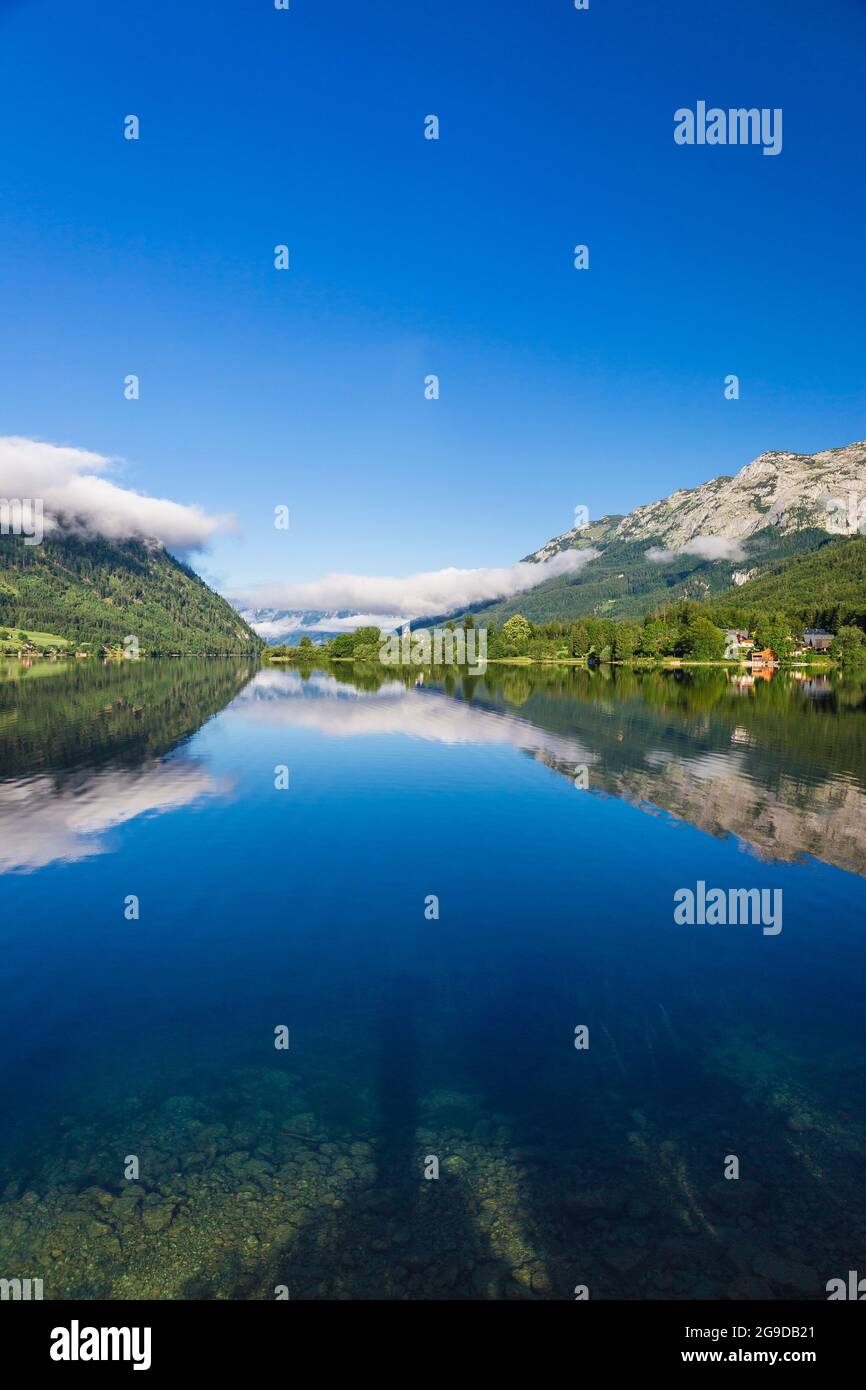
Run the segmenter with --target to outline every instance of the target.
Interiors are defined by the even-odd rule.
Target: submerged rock
[[[171,1224],[176,1210],[176,1202],[168,1200],[163,1202],[145,1207],[142,1218],[145,1229],[152,1234],[162,1231]]]
[[[628,1201],[628,1193],[619,1189],[592,1188],[566,1194],[562,1200],[566,1213],[576,1219],[590,1220],[603,1216],[613,1216],[623,1211]]]
[[[751,1215],[763,1208],[767,1202],[766,1190],[757,1182],[747,1179],[722,1179],[710,1186],[707,1192],[707,1196],[716,1208],[730,1215],[741,1214]]]
[[[617,1273],[629,1273],[637,1268],[646,1258],[646,1251],[637,1247],[619,1247],[605,1252],[604,1260],[608,1267]]]
[[[752,1268],[755,1274],[770,1282],[801,1293],[816,1296],[824,1291],[824,1285],[816,1271],[804,1265],[769,1252],[762,1252],[754,1259]]]

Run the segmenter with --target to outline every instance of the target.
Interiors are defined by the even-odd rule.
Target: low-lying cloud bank
[[[240,608],[240,616],[267,642],[279,642],[295,633],[320,634],[354,633],[360,626],[375,626],[388,631],[399,628],[407,620],[401,614],[360,613],[329,613],[324,615],[292,612],[267,617],[261,615],[261,610]]]
[[[380,626],[393,625],[404,619],[429,618],[467,608],[474,604],[508,598],[563,574],[576,572],[599,554],[598,550],[586,549],[561,552],[539,563],[522,561],[507,567],[468,569],[450,568],[403,577],[375,577],[335,573],[311,582],[257,586],[235,596],[235,601],[249,609],[309,611],[362,615]],[[356,617],[352,625],[360,625]]]
[[[732,560],[739,561],[745,558],[745,552],[739,541],[722,537],[710,536],[699,536],[674,549],[668,549],[660,547],[651,547],[645,553],[647,559],[654,563],[666,564],[680,556],[687,555],[696,556],[708,560]]]
[[[230,529],[233,524],[230,517],[210,516],[197,506],[180,504],[167,499],[142,496],[102,476],[117,467],[116,461],[94,452],[24,438],[0,436],[0,498],[39,500],[43,505],[45,534],[62,533],[116,540],[155,541],[172,550],[181,552],[204,548],[219,529]]]

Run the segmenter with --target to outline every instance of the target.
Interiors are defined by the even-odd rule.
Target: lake
[[[45,1298],[308,1299],[826,1298],[826,1283],[864,1265],[866,786],[866,689],[827,677],[744,680],[719,669],[700,673],[493,666],[485,674],[258,668],[239,659],[0,667],[0,998],[4,1023],[0,1156],[0,1276],[43,1279]],[[697,907],[691,921],[674,916],[687,890]]]

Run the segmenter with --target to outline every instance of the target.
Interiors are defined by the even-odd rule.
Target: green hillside
[[[26,645],[42,650],[47,649],[54,649],[59,652],[70,645],[69,640],[57,634],[5,627],[0,627],[0,653],[17,653]]]
[[[612,542],[579,572],[554,578],[511,599],[474,608],[477,623],[500,623],[519,612],[534,623],[571,620],[586,615],[616,619],[642,617],[645,613],[682,600],[706,601],[732,588],[734,572],[768,569],[827,544],[828,534],[814,528],[785,534],[770,526],[742,544],[746,559],[738,561],[708,561],[696,556],[681,555],[665,565],[647,559],[647,551],[659,541]]]
[[[722,626],[749,626],[759,613],[782,612],[800,626],[823,628],[834,632],[842,625],[854,625],[866,629],[866,536],[851,540],[829,539],[817,552],[792,557],[787,563],[776,565],[761,575],[707,603],[707,616]]]
[[[0,628],[56,634],[78,644],[118,646],[130,635],[137,637],[142,654],[205,654],[251,652],[261,648],[260,640],[227,602],[214,592],[187,566],[163,549],[135,542],[46,538],[41,546],[27,547],[19,536],[0,536]]]

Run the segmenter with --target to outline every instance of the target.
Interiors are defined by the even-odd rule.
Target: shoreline
[[[529,657],[491,657],[484,660],[484,665],[502,665],[522,667],[535,666],[556,666],[575,667],[592,670],[602,666],[636,670],[674,670],[688,668],[725,668],[747,674],[756,674],[767,671],[790,671],[795,669],[822,672],[839,669],[838,664],[827,658],[814,661],[799,660],[782,664],[752,666],[751,663],[725,660],[692,661],[685,658],[641,659],[633,661],[600,661],[591,666],[585,659],[576,657],[540,659]],[[299,657],[283,654],[271,657],[265,656],[264,665],[306,665],[310,666],[334,663],[356,664],[355,656],[328,656]],[[379,663],[361,660],[358,665],[382,665],[389,669],[434,669],[436,663],[421,663],[417,665],[413,662]]]
[[[799,659],[783,663],[753,665],[749,662],[726,660],[693,661],[687,658],[667,657],[661,659],[607,660],[589,664],[585,658],[571,657],[540,658],[525,656],[510,657],[489,657],[476,664],[521,667],[547,667],[558,666],[594,670],[600,667],[614,667],[632,670],[725,669],[745,674],[759,674],[763,672],[806,671],[825,672],[842,669],[837,662],[825,657],[810,661]],[[205,658],[226,658],[231,659],[257,657],[263,666],[309,666],[338,664],[383,666],[387,669],[436,669],[436,663],[357,661],[354,656],[333,656],[323,652],[300,656],[280,654],[271,656],[267,650],[259,654],[245,651],[209,653],[182,652],[142,653],[136,660]],[[118,654],[73,652],[63,653],[28,652],[0,652],[0,660],[25,663],[44,662],[51,664],[74,663],[85,660],[123,664],[126,659]],[[443,667],[455,663],[440,663]]]

